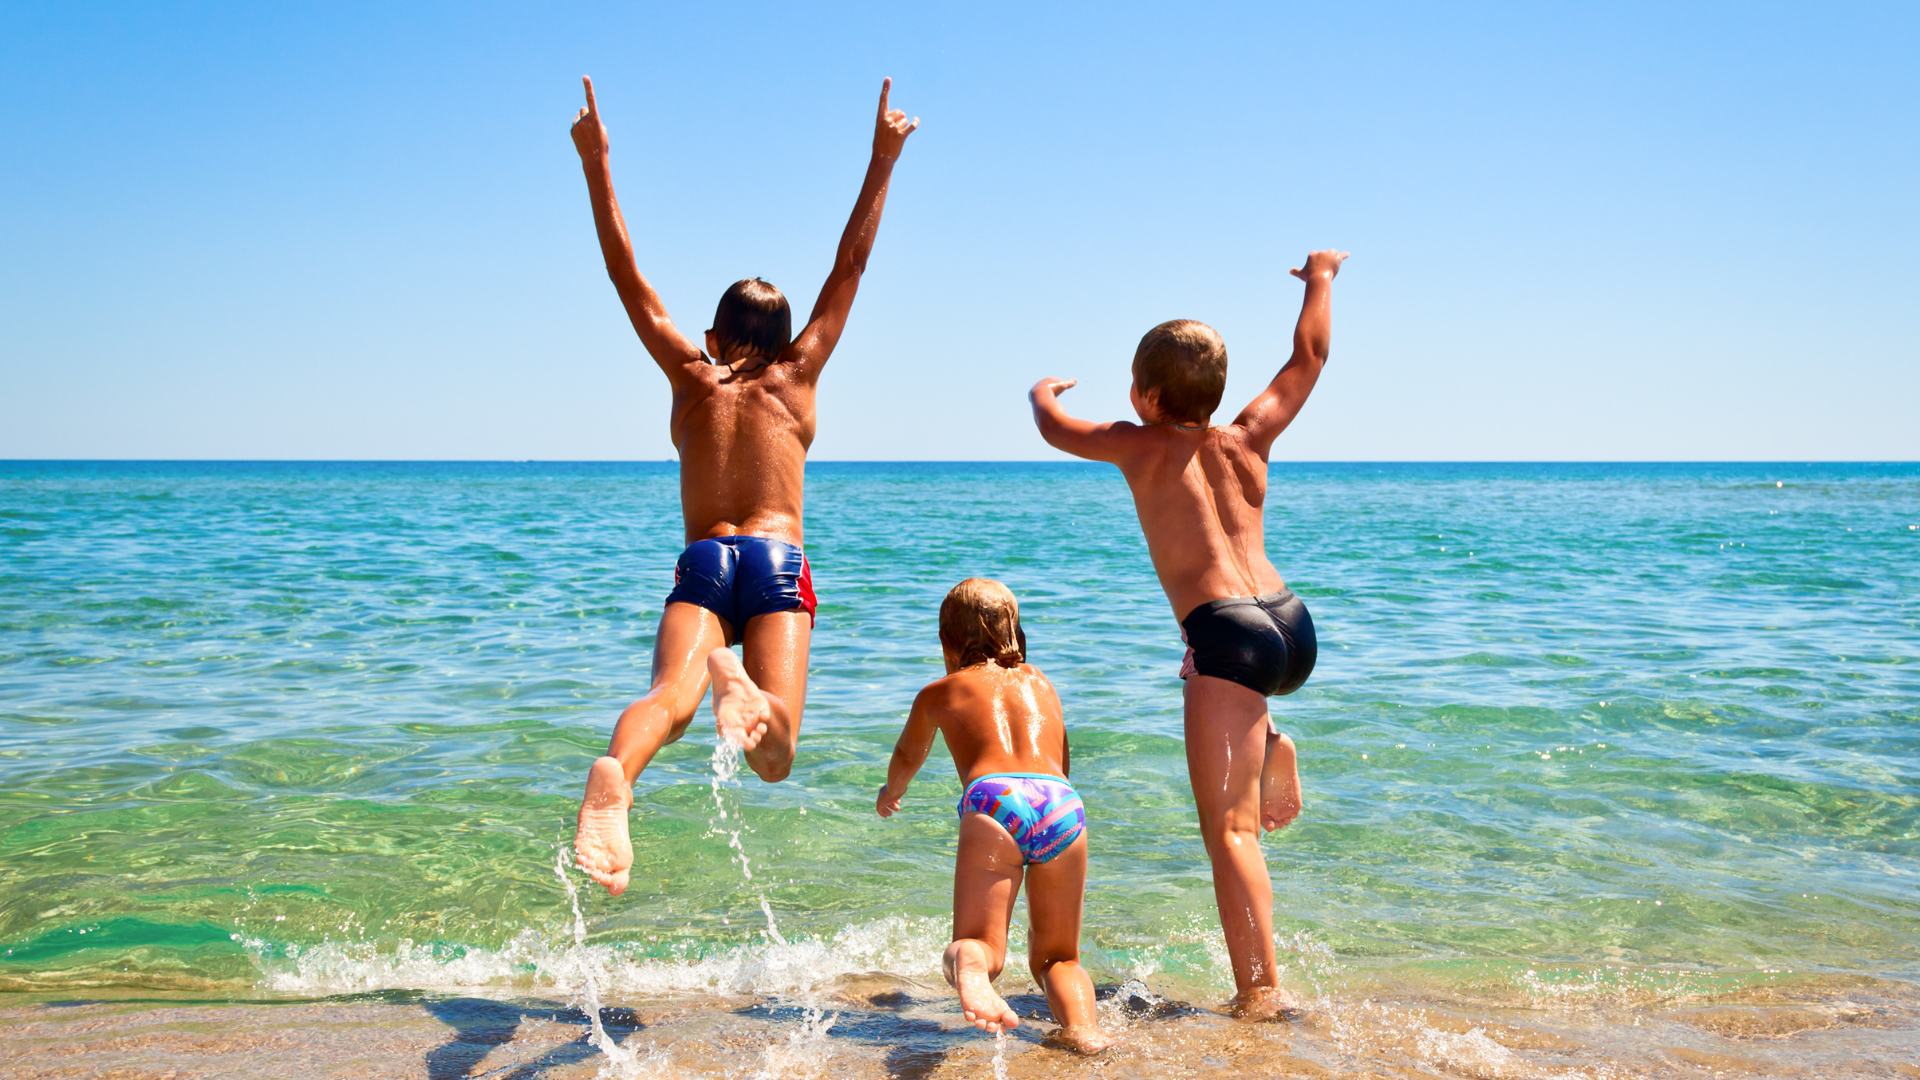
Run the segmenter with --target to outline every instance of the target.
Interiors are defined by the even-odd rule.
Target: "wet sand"
[[[1851,978],[1810,979],[1713,996],[1634,1003],[1614,1000],[1499,1007],[1485,1002],[1416,995],[1319,998],[1292,1021],[1255,1024],[1233,1021],[1212,1007],[1157,999],[1136,985],[1101,987],[1102,1017],[1123,1041],[1098,1059],[1082,1059],[1048,1044],[1044,1000],[1015,981],[1011,1001],[1027,1022],[1000,1046],[964,1025],[944,989],[887,979],[842,979],[812,998],[815,1015],[799,1004],[748,998],[676,996],[603,1009],[603,1027],[631,1062],[613,1063],[590,1042],[586,1013],[556,1001],[395,992],[318,1000],[229,1002],[178,996],[0,999],[0,1055],[7,1077],[400,1077],[783,1076],[932,1078],[1091,1075],[1106,1077],[1215,1076],[1554,1078],[1701,1077],[1920,1077],[1920,988],[1904,982]]]

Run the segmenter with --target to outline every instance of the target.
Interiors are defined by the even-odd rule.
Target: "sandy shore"
[[[395,1077],[786,1076],[930,1078],[1004,1076],[1308,1076],[1529,1078],[1726,1077],[1920,1077],[1920,989],[1904,982],[1851,978],[1812,980],[1679,1001],[1573,1003],[1511,1007],[1420,997],[1322,998],[1292,1022],[1244,1025],[1206,1007],[1156,999],[1127,987],[1103,987],[1103,1019],[1119,1030],[1123,1043],[1099,1059],[1084,1062],[1044,1041],[1051,1024],[1035,1018],[1002,1045],[963,1026],[950,1001],[935,988],[884,980],[843,980],[808,1003],[702,997],[644,1001],[602,1011],[603,1027],[626,1062],[613,1062],[594,1044],[586,1014],[561,1002],[394,992],[317,1001],[243,1002],[128,996],[0,999],[0,1054],[9,1077]],[[1042,999],[1026,993],[1011,999],[1023,1016],[1045,1016]]]

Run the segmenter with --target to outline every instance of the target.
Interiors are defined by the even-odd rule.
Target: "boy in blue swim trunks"
[[[1097,1026],[1092,982],[1078,959],[1087,855],[1085,811],[1068,777],[1069,752],[1059,699],[1050,681],[1027,662],[1015,596],[998,581],[974,578],[953,587],[940,608],[939,632],[947,675],[924,688],[916,698],[875,804],[882,819],[898,811],[909,783],[927,759],[936,733],[943,735],[965,787],[957,809],[960,817],[953,896],[954,930],[942,964],[947,980],[958,991],[965,1017],[986,1032],[1015,1027],[1019,1018],[992,987],[1004,965],[1011,912],[1025,876],[1032,927],[1029,961],[1034,980],[1044,989],[1063,1044],[1082,1053],[1096,1053],[1110,1042]]]
[[[748,765],[767,782],[783,780],[791,770],[804,702],[810,637],[816,604],[809,564],[802,550],[802,495],[806,454],[815,433],[815,391],[822,370],[842,334],[875,238],[895,161],[918,122],[887,106],[891,80],[882,83],[868,170],[830,272],[805,326],[794,336],[788,302],[778,289],[757,277],[738,282],[723,293],[703,350],[679,331],[638,266],[612,186],[607,143],[590,80],[585,80],[586,101],[571,129],[581,159],[605,265],[640,340],[668,379],[672,392],[670,434],[679,454],[686,550],[680,557],[656,636],[651,689],[620,716],[607,751],[590,769],[576,834],[577,865],[616,896],[626,889],[633,857],[627,823],[634,781],[662,746],[681,737],[712,682],[718,734],[743,748]],[[743,646],[744,662],[729,646]]]
[[[1251,1018],[1273,1018],[1291,1005],[1277,987],[1271,882],[1260,846],[1261,832],[1288,825],[1302,808],[1294,744],[1271,727],[1267,698],[1294,692],[1312,671],[1318,647],[1306,605],[1287,587],[1265,552],[1263,521],[1270,448],[1305,404],[1330,352],[1330,289],[1347,253],[1317,250],[1292,274],[1306,283],[1290,359],[1264,390],[1226,426],[1209,423],[1225,392],[1226,346],[1212,328],[1191,319],[1165,322],[1146,333],[1134,354],[1131,400],[1142,422],[1095,423],[1067,415],[1056,400],[1075,380],[1043,379],[1030,392],[1036,424],[1047,443],[1076,456],[1116,464],[1130,487],[1153,564],[1189,647],[1182,668],[1187,762],[1236,986],[1235,1012]]]

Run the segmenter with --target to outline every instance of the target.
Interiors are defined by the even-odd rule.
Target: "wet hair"
[[[717,306],[712,328],[721,355],[714,359],[729,359],[728,354],[763,357],[770,360],[778,357],[791,342],[791,310],[787,300],[777,287],[761,278],[755,277],[737,281],[724,292]]]
[[[1143,395],[1154,391],[1160,411],[1171,421],[1199,424],[1207,422],[1220,403],[1225,389],[1227,358],[1224,342],[1213,328],[1197,320],[1181,319],[1166,321],[1148,331],[1138,344],[1132,367],[1133,381]]]
[[[1016,667],[1026,660],[1026,640],[1019,619],[1017,599],[1003,583],[986,578],[969,578],[954,586],[942,602],[939,618],[939,635],[943,648],[957,655],[961,668],[991,660],[1005,667]]]

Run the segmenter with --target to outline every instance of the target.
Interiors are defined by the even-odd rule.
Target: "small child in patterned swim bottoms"
[[[1096,1024],[1094,986],[1077,959],[1087,861],[1086,820],[1082,801],[1067,777],[1069,752],[1059,698],[1048,678],[1029,664],[1015,596],[1000,582],[973,577],[952,588],[940,607],[939,632],[947,675],[924,688],[915,700],[875,805],[882,819],[898,811],[909,783],[926,761],[936,733],[943,734],[965,788],[959,804],[960,836],[955,869],[953,938],[944,955],[944,974],[960,995],[964,1016],[983,1031],[998,1032],[1018,1025],[1018,1017],[992,987],[1006,960],[1007,932],[1024,875],[1031,918],[1030,968],[1061,1028],[1057,1040],[1082,1053],[1097,1053],[1111,1042]]]

